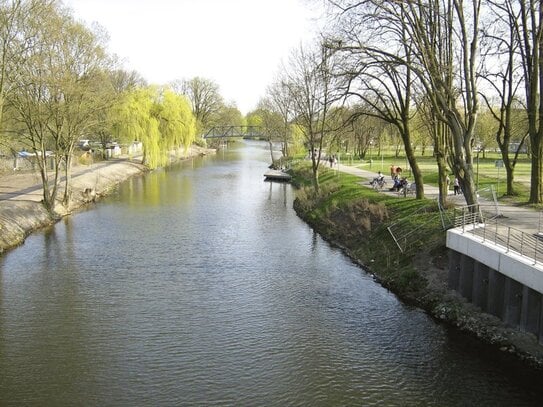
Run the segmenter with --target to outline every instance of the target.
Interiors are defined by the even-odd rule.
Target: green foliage
[[[116,107],[114,116],[116,120],[114,124],[114,134],[121,141],[127,142],[134,141],[141,141],[144,149],[144,163],[152,169],[168,164],[168,155],[171,151],[180,147],[188,148],[195,139],[196,131],[196,121],[189,104],[185,98],[166,89],[161,95],[156,88],[151,87],[137,88],[126,93],[124,97]]]
[[[212,124],[216,126],[244,126],[246,123],[244,118],[238,108],[234,105],[227,106],[223,105],[217,112],[214,117]]]
[[[182,96],[178,95],[168,89],[163,92],[161,99],[154,104],[153,114],[159,120],[160,142],[160,147],[162,151],[168,152],[182,146],[186,149],[191,145],[195,138],[196,130],[196,121],[192,113],[189,102]]]
[[[249,113],[246,117],[247,125],[248,126],[263,126],[263,119],[261,115],[258,111],[257,111]]]

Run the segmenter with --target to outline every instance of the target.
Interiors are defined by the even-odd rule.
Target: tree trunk
[[[436,160],[438,165],[439,193],[439,202],[442,208],[446,207],[449,188],[449,184],[451,181],[447,182],[448,176],[448,170],[446,160],[443,154],[437,154]]]
[[[511,196],[515,194],[513,182],[514,182],[514,168],[510,163],[506,164],[504,161],[504,165],[506,172],[506,183],[507,187],[506,191],[506,195]]]
[[[272,166],[274,165],[273,148],[273,144],[271,138],[268,138],[269,147],[270,151],[271,162]]]
[[[532,140],[531,169],[531,185],[530,192],[529,203],[537,204],[543,202],[542,189],[542,161],[541,159],[543,151],[542,145],[538,140],[536,145],[533,144],[534,140]]]
[[[447,183],[449,169],[447,162],[447,144],[446,140],[449,130],[445,123],[438,121],[434,113],[430,113],[431,122],[433,123],[432,128],[432,132],[434,143],[434,156],[438,165],[439,183],[439,201],[442,207],[446,207],[449,188],[449,183],[455,181],[449,179]]]
[[[70,201],[71,195],[71,170],[72,158],[72,154],[68,153],[64,158],[65,158],[65,188],[64,192],[63,203],[64,205],[68,205]]]
[[[313,178],[312,182],[316,193],[318,193],[320,188],[319,184],[319,180],[318,167],[319,166],[318,162],[318,158],[317,156],[316,158],[314,153],[312,156],[312,172]]]
[[[409,128],[409,119],[407,115],[404,116],[403,125],[401,131],[401,135],[405,150],[407,159],[413,174],[415,184],[416,188],[416,199],[424,199],[424,193],[423,176],[416,159],[415,152],[411,144],[411,136]]]

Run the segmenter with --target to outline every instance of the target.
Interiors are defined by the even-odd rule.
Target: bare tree
[[[283,154],[286,158],[289,154],[289,145],[291,134],[291,128],[290,124],[293,114],[293,102],[287,86],[284,79],[278,78],[267,90],[267,104],[271,110],[277,113],[281,120],[281,137],[283,148]]]
[[[363,101],[362,105],[368,107],[362,114],[377,117],[389,123],[395,127],[402,140],[407,159],[411,167],[416,185],[416,195],[418,199],[424,198],[423,177],[418,165],[412,143],[411,128],[411,119],[414,112],[412,108],[412,86],[413,77],[410,66],[410,51],[405,40],[403,42],[405,63],[399,62],[397,57],[391,57],[375,48],[370,50],[355,32],[355,43],[351,43],[353,37],[347,39],[350,43],[345,43],[336,50],[346,52],[350,61],[341,74],[348,78],[348,88],[344,91],[347,97],[354,97]]]
[[[191,79],[180,81],[176,81],[171,84],[172,88],[177,92],[187,96],[191,103],[193,113],[203,130],[208,129],[221,110],[224,105],[224,102],[219,90],[219,86],[211,80],[199,77],[195,77]]]
[[[24,58],[27,47],[32,46],[33,42],[31,37],[35,34],[33,31],[25,29],[26,22],[31,14],[37,14],[45,7],[55,1],[53,0],[48,1],[32,0],[0,0],[0,126],[1,128],[6,95],[13,87],[13,83],[9,81],[9,76],[15,74],[19,66],[25,63]]]
[[[520,133],[516,131],[524,127],[521,122],[525,107],[520,104],[520,91],[524,82],[521,58],[520,54],[518,32],[514,29],[519,27],[520,13],[511,0],[497,2],[489,1],[490,14],[483,31],[482,44],[482,58],[486,62],[480,76],[489,90],[480,93],[487,107],[490,114],[497,126],[495,137],[502,156],[507,178],[507,195],[514,195],[514,169],[521,149],[528,135],[527,130]],[[519,141],[512,157],[510,151],[512,141]]]
[[[531,152],[531,183],[529,203],[543,203],[543,160],[543,38],[543,7],[540,1],[526,0],[517,0],[516,4],[519,18],[511,20],[519,42],[519,46],[522,63],[524,80],[526,105]],[[507,3],[513,5],[512,1]]]
[[[473,204],[477,202],[474,179],[472,148],[478,109],[477,74],[477,66],[479,34],[479,23],[481,0],[426,0],[394,1],[368,0],[352,3],[348,1],[337,0],[333,3],[340,7],[341,13],[367,27],[381,29],[380,43],[370,43],[365,46],[366,52],[378,53],[399,64],[407,65],[425,90],[435,115],[449,127],[449,133],[452,139],[451,159],[452,167],[462,186],[467,204]],[[407,53],[398,52],[408,49]]]
[[[312,168],[313,184],[315,190],[319,192],[319,166],[324,153],[323,149],[333,134],[333,130],[330,126],[331,119],[330,115],[334,112],[333,106],[341,99],[333,72],[334,59],[331,50],[323,45],[312,49],[301,47],[291,55],[289,69],[286,74],[285,85],[289,91],[294,113],[294,123],[301,129],[306,145],[310,152]]]

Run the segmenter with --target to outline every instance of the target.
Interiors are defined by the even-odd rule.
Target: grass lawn
[[[487,152],[484,158],[481,152],[478,159],[475,158],[474,166],[476,181],[479,190],[485,189],[491,186],[497,191],[497,195],[500,199],[504,199],[503,195],[506,189],[506,174],[505,169],[496,166],[496,161],[501,159],[501,155],[496,152]],[[387,151],[383,150],[383,156],[373,155],[371,162],[369,158],[365,160],[354,159],[348,155],[341,155],[340,159],[342,164],[347,165],[352,165],[364,169],[377,172],[380,171],[384,174],[389,174],[389,170],[392,165],[399,166],[404,170],[403,174],[409,178],[412,174],[405,155],[395,156],[393,150]],[[529,158],[525,155],[521,155],[514,172],[515,179],[514,184],[517,194],[515,197],[506,197],[518,203],[523,203],[527,202],[529,195],[531,168],[531,163]],[[438,180],[437,164],[435,159],[428,152],[425,156],[419,155],[417,158],[418,164],[423,174],[425,184],[437,186]]]

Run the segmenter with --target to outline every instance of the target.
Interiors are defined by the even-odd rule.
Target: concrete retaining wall
[[[526,332],[530,332],[536,335],[543,344],[543,267],[539,264],[535,264],[528,259],[507,251],[505,248],[484,241],[480,238],[469,233],[463,233],[457,229],[452,229],[447,232],[447,245],[449,249],[449,270],[448,283],[450,288],[456,290],[469,301],[479,306],[482,310],[498,317],[511,326]]]

